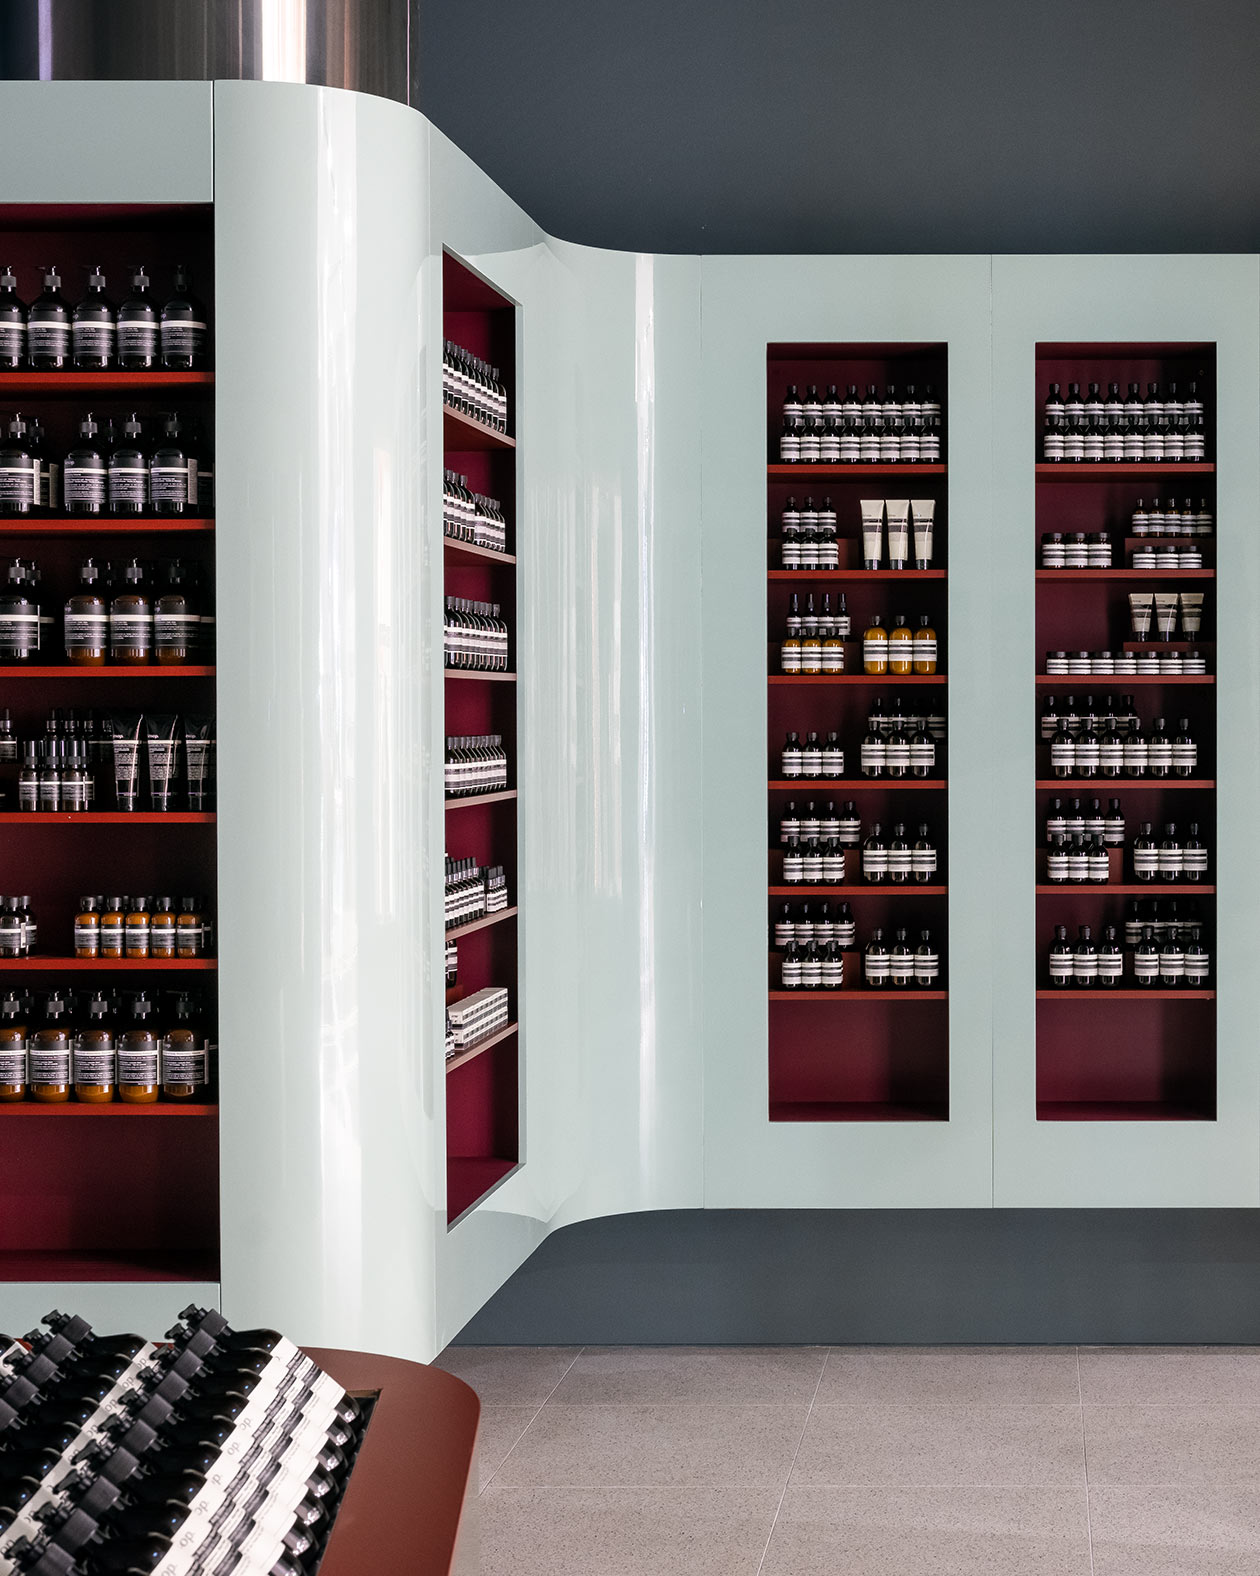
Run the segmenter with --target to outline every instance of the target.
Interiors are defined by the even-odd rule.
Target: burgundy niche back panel
[[[767,346],[766,431],[767,451],[767,925],[769,1016],[768,1117],[783,1122],[948,1120],[948,896],[946,883],[948,712],[947,542],[948,354],[943,344],[799,343]],[[861,848],[845,848],[842,884],[788,880],[781,824],[786,814],[813,816],[853,800],[861,838],[886,846],[901,823],[911,844],[927,822],[935,862],[927,886],[869,879],[879,869],[877,853],[867,867]],[[928,500],[932,525],[930,559],[917,565],[911,523],[908,559],[896,569],[885,523],[875,568],[863,540],[863,501],[910,500]],[[893,716],[932,722],[933,760],[927,780],[891,776],[862,756],[873,713],[886,719],[873,730],[886,742]],[[864,631],[875,622],[886,632],[900,617],[912,632],[925,620],[936,645],[928,671],[901,677],[864,660]],[[790,385],[804,404],[813,385],[823,405],[833,384],[841,411],[825,411],[814,435],[833,449],[843,439],[848,458],[796,461],[781,451],[780,435],[796,421],[787,397]],[[834,732],[845,757],[841,776],[793,777],[784,739]],[[843,904],[851,912],[856,936],[841,944],[843,979],[835,988],[835,955],[824,954],[831,984],[813,988],[820,953],[812,935],[816,919],[829,926]],[[797,619],[834,636],[822,673],[816,655],[790,661],[783,645]],[[879,952],[922,947],[922,982],[892,987]],[[851,460],[856,446],[870,441],[877,419],[885,446],[880,463]],[[784,568],[785,546],[795,534],[804,544],[804,567]],[[939,458],[920,459],[925,432],[939,445]],[[775,932],[784,926],[793,933],[786,947]],[[797,970],[808,971],[808,984],[797,984]],[[844,646],[837,670],[834,638]]]

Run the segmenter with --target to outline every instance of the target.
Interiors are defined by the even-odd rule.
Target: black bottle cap
[[[41,269],[45,291],[54,291],[59,290],[62,282],[60,274],[56,265],[42,265]]]
[[[79,573],[80,584],[85,586],[95,584],[100,578],[100,570],[94,559],[88,558],[81,563]]]
[[[88,265],[88,289],[96,291],[104,291],[106,284],[105,274],[101,265]]]
[[[10,263],[0,266],[0,288],[6,288],[12,290],[16,290],[17,280],[13,267]]]
[[[152,281],[144,264],[136,264],[132,266],[131,281],[133,289],[140,290],[147,289]]]
[[[133,412],[126,419],[123,426],[124,436],[137,438],[141,436],[143,430],[142,423],[137,413]]]

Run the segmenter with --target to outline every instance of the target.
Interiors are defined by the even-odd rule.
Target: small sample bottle
[[[137,992],[130,1002],[127,1017],[127,1026],[119,1035],[117,1041],[117,1080],[118,1098],[121,1103],[148,1104],[157,1102],[160,1088],[160,1046],[158,1036],[150,1021],[153,1013],[153,1002],[145,992]]]
[[[27,356],[27,310],[17,294],[17,279],[12,265],[4,265],[0,270],[0,370],[10,371],[19,370],[25,365]]]
[[[104,599],[99,593],[100,570],[94,559],[88,558],[81,563],[79,573],[79,590],[66,601],[64,611],[64,644],[67,661],[84,666],[104,666],[109,640],[109,613]]]
[[[174,293],[162,308],[159,327],[161,363],[164,370],[199,370],[206,364],[207,325],[206,310],[192,294],[192,278],[190,270],[183,264],[177,264],[174,273]]]
[[[87,292],[74,309],[72,316],[71,337],[73,368],[78,371],[107,371],[114,362],[116,327],[114,310],[106,294],[106,280],[102,269],[98,266],[89,269]]]
[[[886,643],[887,671],[895,676],[907,676],[911,674],[914,666],[913,655],[913,637],[905,616],[900,614],[895,617],[893,629],[887,634]]]
[[[148,664],[151,658],[153,634],[153,617],[149,599],[144,595],[145,575],[143,566],[133,558],[124,569],[124,589],[114,594],[109,611],[110,654],[113,661],[132,666]]]
[[[174,1006],[176,1023],[168,1030],[161,1043],[162,1094],[165,1099],[177,1101],[192,1101],[205,1090],[208,1080],[206,1040],[196,1023],[197,1013],[195,1000],[188,992],[176,995]]]
[[[877,676],[886,674],[888,670],[888,650],[889,640],[888,633],[882,626],[881,617],[877,614],[872,616],[863,634],[863,665],[865,674]]]
[[[0,1103],[13,1103],[25,1099],[27,1081],[27,1030],[23,1000],[16,992],[8,991],[0,1002]]]
[[[71,355],[71,312],[60,292],[61,278],[55,265],[43,268],[43,290],[31,305],[28,315],[28,355],[31,368],[37,371],[58,371],[68,368]]]
[[[143,264],[138,264],[131,271],[131,294],[119,306],[117,317],[117,358],[120,369],[128,371],[148,371],[154,368],[157,360],[159,331],[157,311],[149,292],[150,279]]]
[[[100,916],[100,957],[117,959],[125,956],[125,922],[124,899],[119,896],[110,896],[103,901]]]
[[[177,923],[174,907],[174,900],[169,896],[156,897],[150,923],[149,957],[156,959],[171,959],[176,957]]]
[[[928,614],[920,615],[919,627],[913,634],[913,670],[916,675],[934,675],[937,671],[937,639],[935,630],[931,627]]]
[[[94,959],[100,957],[100,936],[101,924],[100,899],[94,896],[82,896],[79,901],[79,909],[74,921],[74,957],[84,959]]]
[[[88,1002],[88,1023],[76,1036],[72,1054],[72,1072],[75,1097],[80,1103],[98,1104],[111,1103],[114,1097],[116,1082],[116,1068],[114,1035],[107,1022],[111,1011],[110,1000],[104,993],[97,991]]]
[[[60,993],[52,992],[43,1001],[43,1026],[32,1034],[29,1044],[29,1090],[32,1100],[41,1103],[57,1104],[69,1102],[71,1082],[71,1035],[68,1023],[68,1001]]]
[[[148,910],[148,899],[142,895],[129,899],[129,908],[124,922],[125,954],[126,958],[143,959],[150,957],[151,920]]]

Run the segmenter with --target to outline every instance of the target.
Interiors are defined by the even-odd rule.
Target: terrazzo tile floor
[[[473,1386],[482,1400],[480,1534],[484,1576],[1260,1576],[1260,1348],[451,1348],[437,1362]]]

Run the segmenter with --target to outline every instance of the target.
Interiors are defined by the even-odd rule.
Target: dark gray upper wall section
[[[1260,7],[1255,0],[748,0],[518,0],[416,0],[420,24],[418,106],[553,235],[597,246],[668,252],[1173,252],[1260,251]]]

